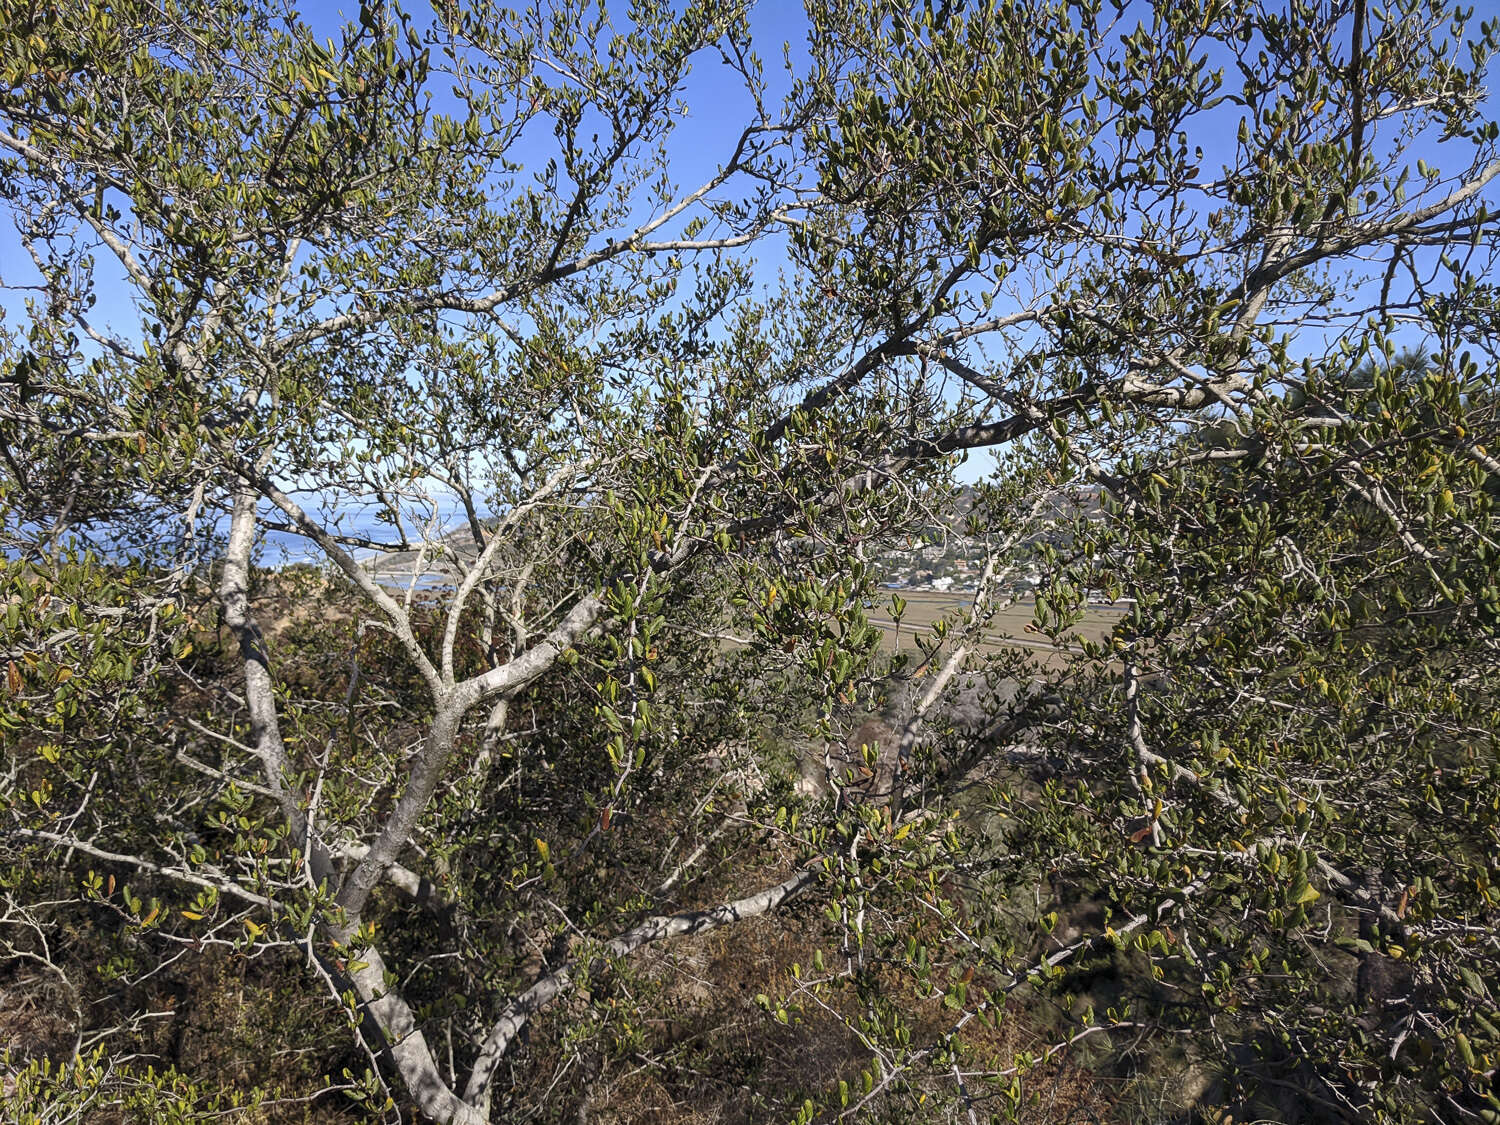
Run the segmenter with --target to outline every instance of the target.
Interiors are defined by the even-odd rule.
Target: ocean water
[[[319,512],[309,508],[309,513],[331,532],[395,545],[400,542],[400,530],[380,518],[376,509],[355,509],[337,513]],[[278,567],[301,563],[331,565],[330,561],[313,541],[300,534],[268,529],[262,537],[260,565]],[[437,538],[462,528],[465,518],[456,505],[448,509],[425,513],[420,521],[409,520],[403,524],[409,541],[416,542],[424,532]],[[351,554],[362,560],[376,557],[377,551],[350,545]]]

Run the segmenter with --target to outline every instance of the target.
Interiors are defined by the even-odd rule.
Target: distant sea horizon
[[[298,534],[269,529],[264,535],[261,565],[278,567],[304,563],[323,564],[331,562],[307,537]],[[337,518],[329,518],[328,513],[318,513],[325,521],[324,526],[340,534],[376,541],[394,539],[395,530],[390,523],[381,521],[375,509],[341,513]],[[464,515],[461,509],[455,507],[436,513],[437,536],[447,535],[464,524]],[[358,558],[373,557],[374,552],[368,548],[352,547],[351,552]],[[406,525],[409,537],[416,534],[415,523],[409,521]]]

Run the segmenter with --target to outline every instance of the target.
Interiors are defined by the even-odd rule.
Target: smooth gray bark
[[[756,894],[701,911],[691,911],[652,917],[602,946],[599,957],[624,957],[644,946],[671,937],[701,933],[776,909],[814,882],[817,877],[816,869],[805,867],[786,880]],[[489,1033],[476,1060],[464,1092],[464,1101],[477,1105],[488,1105],[493,1075],[517,1035],[532,1016],[570,989],[580,961],[572,960],[542,978],[515,999],[506,1008]]]

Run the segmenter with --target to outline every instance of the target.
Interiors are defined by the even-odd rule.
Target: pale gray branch
[[[623,957],[648,944],[672,937],[705,932],[777,908],[814,882],[818,874],[814,868],[801,868],[795,875],[767,890],[705,910],[653,917],[603,945],[600,956]],[[465,1089],[464,1100],[472,1105],[487,1101],[493,1074],[516,1036],[532,1015],[570,989],[580,961],[573,960],[548,974],[509,1004],[486,1037]]]

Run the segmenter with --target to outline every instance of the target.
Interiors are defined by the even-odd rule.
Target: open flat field
[[[869,609],[869,620],[882,630],[882,647],[893,651],[897,646],[913,648],[917,635],[928,633],[933,623],[941,617],[951,615],[968,606],[972,599],[972,594],[924,590],[884,590]],[[1021,647],[1042,652],[1057,651],[1051,641],[1039,634],[1025,632],[1034,611],[1033,601],[1027,598],[996,614],[984,647],[990,649],[1005,647]],[[1074,635],[1096,639],[1104,638],[1120,619],[1124,611],[1123,607],[1091,606],[1080,623],[1072,630]],[[898,627],[890,614],[892,595],[899,595],[907,603]]]

